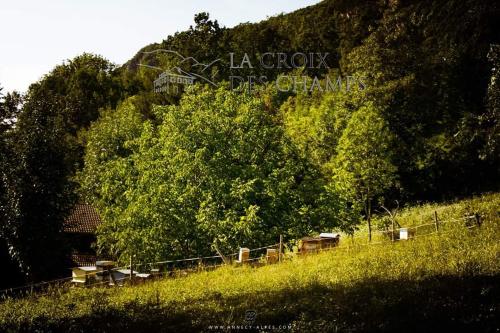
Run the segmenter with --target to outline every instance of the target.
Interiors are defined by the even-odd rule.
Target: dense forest
[[[38,281],[67,274],[67,243],[61,232],[63,221],[77,202],[87,202],[97,207],[104,220],[98,234],[97,248],[102,253],[124,261],[133,254],[140,262],[214,253],[214,245],[224,252],[233,251],[242,244],[252,246],[275,241],[280,234],[290,239],[325,230],[351,231],[371,218],[382,207],[426,201],[441,201],[499,189],[500,9],[497,1],[364,1],[326,0],[316,5],[256,23],[245,23],[226,29],[206,13],[196,15],[192,27],[142,49],[127,63],[119,67],[98,55],[84,54],[60,64],[32,86],[24,96],[12,91],[1,95],[0,114],[0,261],[20,275],[2,276],[1,287],[27,281]],[[269,81],[250,93],[230,90],[228,78],[233,74],[227,54],[248,55],[253,63],[265,52],[292,54],[315,52],[329,53],[328,70],[285,68],[264,71]],[[170,68],[171,59],[154,50],[171,49],[205,63],[221,59],[212,69],[211,78],[220,83],[218,88],[198,83],[179,94],[156,94],[152,85],[159,72],[143,65]],[[289,71],[324,81],[329,74],[363,77],[364,89],[325,91],[279,91],[271,82]],[[237,74],[263,75],[264,68],[246,69]]]

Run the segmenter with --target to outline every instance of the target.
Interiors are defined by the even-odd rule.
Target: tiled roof
[[[88,233],[92,234],[96,232],[97,226],[102,222],[97,212],[91,205],[83,204],[77,204],[73,211],[64,223],[64,232],[73,233]]]
[[[71,257],[72,262],[73,266],[80,267],[87,266],[91,266],[96,264],[97,257],[95,255],[79,254],[72,254]]]

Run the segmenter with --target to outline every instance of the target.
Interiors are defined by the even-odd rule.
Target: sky
[[[201,12],[209,12],[211,19],[217,19],[221,26],[231,27],[244,22],[258,22],[276,14],[290,12],[320,2],[319,0],[181,0],[174,1],[146,0],[55,0],[51,1],[29,0],[0,0],[0,87],[4,88],[3,93],[14,90],[25,92],[30,84],[38,80],[55,66],[84,52],[88,52],[101,55],[116,64],[122,64],[134,56],[139,49],[154,42],[160,42],[168,36],[178,31],[186,30],[193,22],[194,14]]]

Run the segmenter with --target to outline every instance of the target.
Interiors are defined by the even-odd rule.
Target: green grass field
[[[49,295],[4,300],[0,304],[0,331],[13,332],[182,332],[259,331],[255,326],[261,326],[260,331],[286,332],[367,332],[380,331],[405,332],[498,332],[500,328],[500,194],[490,194],[484,196],[445,205],[426,205],[402,210],[398,220],[404,227],[432,222],[434,211],[438,211],[439,219],[451,221],[441,226],[439,233],[428,234],[419,231],[413,240],[393,242],[379,236],[374,245],[365,245],[364,237],[344,238],[336,249],[305,257],[290,255],[284,263],[257,268],[249,267],[224,267],[211,271],[196,273],[180,278],[171,278],[136,286],[117,288],[72,289],[64,292],[55,290]],[[482,227],[466,228],[462,217],[475,212],[482,214]],[[249,310],[255,311],[254,329],[238,329],[233,325],[245,325]]]

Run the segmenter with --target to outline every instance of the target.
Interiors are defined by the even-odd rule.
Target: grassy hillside
[[[416,233],[417,237],[420,235],[424,235],[435,232],[435,214],[437,214],[438,223],[441,231],[447,231],[454,228],[457,223],[461,224],[474,225],[476,222],[473,214],[479,214],[481,220],[492,221],[499,219],[500,195],[496,194],[487,194],[466,200],[450,202],[446,204],[430,203],[425,203],[408,207],[403,207],[397,210],[393,209],[391,213],[395,214],[395,219],[402,228],[408,228]],[[374,239],[380,239],[385,237],[380,231],[386,230],[391,231],[391,221],[388,214],[385,211],[376,217],[373,223],[378,232],[375,232]],[[362,239],[366,238],[366,226],[362,226],[355,236]]]
[[[401,224],[408,224],[437,210],[441,217],[457,221],[444,225],[439,234],[422,235],[411,241],[385,242],[368,246],[357,240],[343,240],[337,249],[306,257],[289,255],[290,259],[281,264],[258,268],[244,267],[227,267],[174,279],[167,279],[138,286],[110,289],[73,289],[67,293],[54,291],[51,295],[20,299],[6,299],[0,305],[0,331],[15,332],[91,332],[96,331],[145,332],[232,331],[228,329],[214,329],[211,325],[244,325],[246,310],[256,311],[255,325],[274,325],[275,330],[299,332],[315,332],[354,331],[358,332],[387,331],[421,332],[440,331],[495,332],[500,326],[500,253],[499,193],[447,205],[428,205],[404,210],[400,218]],[[482,226],[468,229],[460,219],[463,214],[479,210],[484,218]]]

